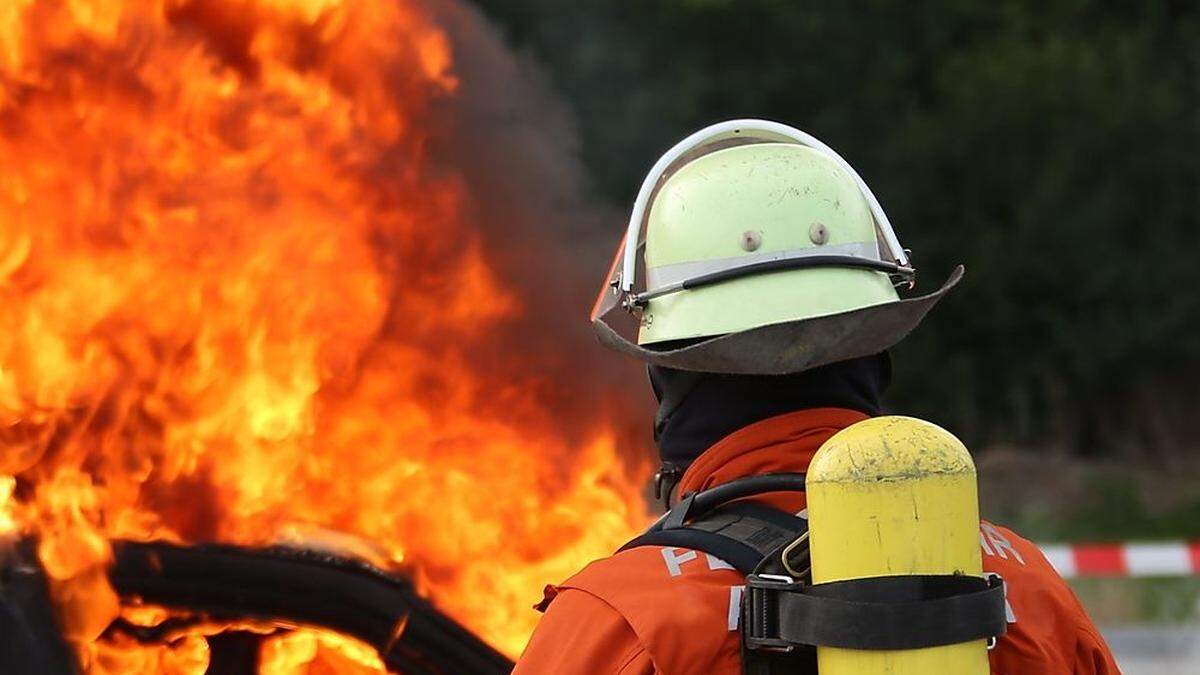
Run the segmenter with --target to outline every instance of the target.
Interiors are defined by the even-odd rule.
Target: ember
[[[616,548],[645,520],[636,484],[618,458],[611,427],[561,432],[539,381],[484,364],[475,356],[495,328],[520,321],[529,309],[490,259],[484,238],[462,208],[472,198],[454,169],[432,168],[428,147],[434,103],[457,95],[448,40],[417,0],[19,0],[0,5],[0,519],[0,532],[35,536],[62,627],[89,673],[203,672],[209,657],[203,639],[180,639],[172,649],[114,637],[108,626],[124,611],[106,576],[116,539],[258,546],[316,540],[356,541],[361,555],[408,577],[439,606],[510,656],[519,651],[537,617],[529,609],[543,585]],[[262,658],[264,672],[375,672],[383,666],[374,651],[333,634],[302,629],[268,642]],[[567,479],[556,468],[566,456],[574,469]]]

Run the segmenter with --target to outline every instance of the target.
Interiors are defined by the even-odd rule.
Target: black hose
[[[647,532],[659,531],[674,512],[677,523],[700,517],[717,507],[728,502],[757,495],[775,492],[804,492],[806,475],[802,473],[775,473],[746,477],[725,483],[696,494],[686,496],[670,511],[652,525]],[[676,509],[684,509],[683,513],[679,514]]]
[[[830,254],[768,260],[704,274],[684,280],[677,286],[671,285],[658,289],[649,289],[636,295],[633,299],[634,304],[641,305],[656,297],[681,290],[689,290],[757,274],[820,267],[839,267],[871,270],[899,276],[911,280],[916,271],[909,267],[886,261],[869,259],[856,256]]]
[[[419,596],[407,580],[390,575],[359,561],[332,555],[287,548],[254,549],[223,545],[182,546],[161,542],[114,542],[115,561],[108,576],[122,598],[137,598],[146,603],[227,618],[245,617],[321,627],[358,638],[376,648],[388,669],[412,675],[503,675],[511,671],[513,663]]]

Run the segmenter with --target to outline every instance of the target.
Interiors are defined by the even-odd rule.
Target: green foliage
[[[1183,495],[1169,504],[1152,507],[1147,504],[1147,491],[1154,489],[1127,473],[1119,474],[1104,472],[1089,476],[1081,495],[1072,500],[1047,500],[1053,509],[1033,508],[1018,504],[1015,509],[1003,514],[1002,522],[1029,538],[1041,541],[1097,541],[1195,539],[1200,531],[1200,495]],[[988,511],[987,518],[995,515]]]
[[[578,111],[586,161],[602,196],[626,204],[653,158],[674,141],[705,123],[737,116],[760,116],[793,123],[837,147],[873,185],[922,271],[923,287],[929,290],[958,261],[967,264],[967,281],[908,342],[896,349],[897,380],[891,401],[897,408],[940,421],[978,448],[997,442],[1048,445],[1082,453],[1132,453],[1148,449],[1158,461],[1170,462],[1200,441],[1191,418],[1200,405],[1200,294],[1195,289],[1193,268],[1200,255],[1200,5],[1176,1],[1116,2],[1050,1],[740,0],[478,0],[520,44],[536,52]]]
[[[1110,578],[1084,578],[1071,580],[1070,585],[1087,609],[1093,621],[1101,625],[1140,624],[1152,623],[1190,625],[1197,619],[1197,601],[1200,597],[1200,580],[1194,577],[1118,579]]]

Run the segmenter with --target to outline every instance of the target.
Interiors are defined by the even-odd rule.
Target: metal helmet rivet
[[[829,234],[827,229],[824,224],[818,222],[811,225],[809,233],[810,240],[817,245],[824,245],[829,240]]]
[[[751,252],[757,250],[762,245],[762,236],[761,232],[751,230],[747,230],[742,234],[740,243],[744,251]]]

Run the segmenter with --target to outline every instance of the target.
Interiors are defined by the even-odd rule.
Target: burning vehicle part
[[[253,549],[222,545],[182,546],[164,543],[114,542],[115,562],[108,575],[115,590],[128,602],[169,609],[179,613],[154,625],[141,625],[119,617],[105,630],[109,639],[120,634],[149,645],[167,643],[203,624],[221,629],[207,637],[210,656],[205,672],[220,675],[259,672],[261,647],[266,636],[300,626],[315,627],[350,636],[373,648],[387,671],[413,675],[500,675],[511,670],[513,663],[420,597],[410,583],[352,558],[285,547]],[[80,670],[55,623],[46,582],[28,540],[9,550],[0,570],[0,669],[11,675],[69,675]]]
[[[453,643],[461,633],[415,602],[418,595],[502,653],[515,657],[532,629],[542,588],[624,543],[646,521],[639,480],[617,450],[622,427],[558,335],[532,346],[513,338],[528,321],[562,324],[550,293],[530,293],[522,284],[561,287],[513,270],[511,257],[528,250],[520,215],[511,220],[496,186],[513,179],[520,152],[500,171],[445,139],[479,138],[480,125],[458,128],[473,80],[458,69],[443,17],[464,15],[453,0],[17,0],[0,4],[0,538],[29,541],[37,562],[17,565],[3,603],[45,587],[59,631],[48,631],[44,607],[21,613],[42,649],[54,652],[64,642],[88,675],[155,673],[193,675],[258,641],[261,673],[383,673],[384,660],[403,656],[382,648],[374,618],[364,646],[295,616],[295,629],[273,634],[253,622],[195,621],[196,609],[167,593],[187,593],[195,579],[147,576],[165,596],[157,609],[129,607],[131,575],[120,573],[143,546],[157,547],[159,561],[201,558],[260,570],[273,565],[367,583],[343,565],[266,551],[281,542],[302,548],[311,529],[346,533],[377,548],[378,568],[405,574],[391,591],[408,610],[410,637],[436,653],[435,628]],[[292,606],[244,607],[254,617],[276,617]],[[219,615],[221,598],[190,598]],[[291,602],[319,594],[314,582]]]
[[[74,655],[60,633],[54,615],[46,579],[37,560],[34,548],[29,541],[14,542],[11,546],[0,540],[0,671],[22,675],[46,674],[51,675],[71,675],[78,670]]]

